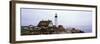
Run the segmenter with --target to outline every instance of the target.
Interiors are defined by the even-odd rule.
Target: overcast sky
[[[74,10],[73,12],[72,10],[43,10],[43,9],[25,9],[25,8],[24,9],[21,9],[21,24],[22,26],[34,25],[34,26],[37,26],[37,24],[39,23],[39,21],[41,21],[41,20],[52,20],[53,23],[54,24],[55,17],[54,16],[55,16],[56,12],[58,16],[58,19],[57,19],[58,21],[57,22],[58,22],[58,25],[63,25],[66,28],[66,27],[77,27],[80,28],[81,26],[83,29],[85,26],[86,28],[92,29],[92,11],[76,11]],[[91,30],[88,30],[91,31]],[[82,26],[83,26],[83,27]]]

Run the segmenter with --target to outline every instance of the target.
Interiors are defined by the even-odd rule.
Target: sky
[[[44,20],[52,20],[53,24],[55,24],[55,15],[56,13],[58,17],[57,18],[57,23],[58,25],[62,25],[65,27],[63,28],[73,27],[83,30],[87,32],[91,32],[92,30],[92,11],[85,11],[71,10],[57,10],[43,9],[37,9],[29,8],[31,9],[25,8],[21,8],[21,26],[25,26],[32,25],[37,26],[39,22],[39,21]],[[87,29],[88,29],[88,30],[87,31]]]

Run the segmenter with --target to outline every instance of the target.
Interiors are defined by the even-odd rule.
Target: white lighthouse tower
[[[57,27],[58,26],[57,17],[58,17],[56,12],[55,14],[55,26]]]

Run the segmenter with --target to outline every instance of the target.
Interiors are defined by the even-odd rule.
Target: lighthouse
[[[58,24],[57,20],[57,16],[58,18],[57,13],[55,13],[55,25],[57,28],[57,22]]]

